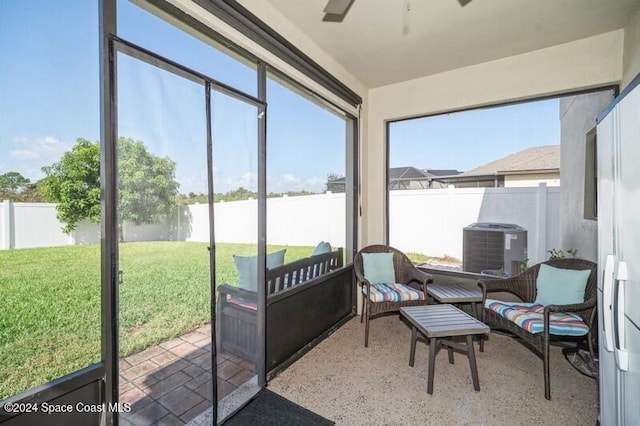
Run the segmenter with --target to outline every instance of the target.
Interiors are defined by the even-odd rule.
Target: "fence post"
[[[2,203],[2,210],[1,214],[3,227],[0,242],[0,249],[11,249],[12,247],[13,235],[14,229],[12,209],[12,202],[9,200],[4,200]]]
[[[536,258],[530,264],[542,262],[546,259],[546,245],[547,223],[547,184],[541,181],[538,186],[536,208],[536,254],[535,252]],[[529,255],[530,259],[533,256]]]

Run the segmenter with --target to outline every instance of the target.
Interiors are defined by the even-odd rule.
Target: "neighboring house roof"
[[[414,167],[396,167],[394,168],[389,168],[388,175],[388,180],[415,180],[428,179],[428,174],[421,170]]]
[[[424,169],[422,170],[428,174],[426,175],[433,176],[451,176],[460,174],[463,173],[459,171],[454,169]]]
[[[460,174],[460,171],[452,169],[420,169],[410,166],[405,167],[397,167],[389,168],[388,175],[388,179],[391,181],[416,180],[428,180],[433,177],[440,176],[447,176]],[[342,177],[330,182],[334,184],[344,184],[346,178]]]
[[[389,169],[388,176],[389,180],[413,180],[428,179],[437,176],[443,176],[456,175],[461,173],[460,171],[452,169],[420,169],[409,166],[407,167],[397,167]]]
[[[458,175],[459,177],[474,176],[501,175],[527,174],[538,173],[560,172],[560,145],[533,147],[507,156]]]

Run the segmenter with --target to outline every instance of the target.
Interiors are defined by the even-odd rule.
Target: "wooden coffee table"
[[[427,287],[427,294],[432,297],[439,303],[445,303],[457,305],[468,303],[471,303],[471,310],[472,314],[476,319],[480,319],[482,306],[481,305],[483,296],[480,287],[471,288],[455,283],[451,283],[447,284],[429,284]],[[480,336],[480,341],[479,346],[480,352],[483,352],[484,346],[484,336]]]
[[[408,307],[402,307],[400,313],[412,324],[412,331],[409,364],[413,368],[415,357],[415,350],[418,331],[429,340],[429,356],[427,393],[432,394],[435,368],[435,358],[439,350],[443,347],[448,347],[449,363],[454,364],[453,348],[467,353],[469,360],[474,388],[476,392],[480,390],[478,375],[472,336],[479,334],[487,334],[491,331],[489,327],[466,313],[449,304],[439,304]],[[450,339],[455,336],[466,336],[466,343],[456,342]]]

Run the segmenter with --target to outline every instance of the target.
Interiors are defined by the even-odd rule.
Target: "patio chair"
[[[426,285],[432,281],[432,276],[416,268],[404,253],[392,247],[385,245],[371,245],[361,249],[355,256],[353,263],[357,280],[361,283],[363,297],[361,317],[361,322],[365,319],[365,347],[368,347],[369,325],[370,319],[388,313],[399,312],[401,307],[423,305],[427,303],[426,292]],[[387,275],[386,279],[380,278],[380,272]],[[375,254],[384,254],[376,258]],[[389,270],[392,263],[393,269]]]
[[[586,339],[593,357],[593,344],[592,333],[597,330],[594,324],[596,312],[597,267],[595,263],[581,259],[553,259],[533,266],[516,276],[506,279],[479,280],[483,294],[483,321],[492,328],[508,331],[520,338],[543,360],[545,391],[545,399],[550,400],[550,382],[549,351],[550,341],[556,340],[577,342]],[[489,292],[509,292],[521,299],[522,303],[513,303],[487,299]],[[560,297],[549,292],[567,292],[570,287],[573,291],[573,302],[568,304],[553,303],[553,297],[568,300],[565,293]],[[544,264],[546,277],[556,277],[550,284],[537,282]],[[574,284],[576,273],[567,275],[563,270],[582,272],[582,283]],[[552,269],[556,275],[548,275]]]

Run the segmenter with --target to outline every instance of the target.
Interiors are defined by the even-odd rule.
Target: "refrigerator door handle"
[[[619,261],[616,280],[616,287],[614,293],[615,300],[613,308],[616,321],[614,324],[615,330],[614,334],[615,346],[615,356],[618,367],[621,371],[629,371],[629,353],[627,349],[625,329],[625,287],[628,276],[627,262],[623,261]]]
[[[613,314],[612,310],[613,298],[613,290],[615,267],[615,261],[613,255],[606,255],[605,265],[603,273],[603,306],[601,307],[602,311],[604,335],[605,339],[604,344],[605,349],[610,352],[614,352],[613,329]]]

